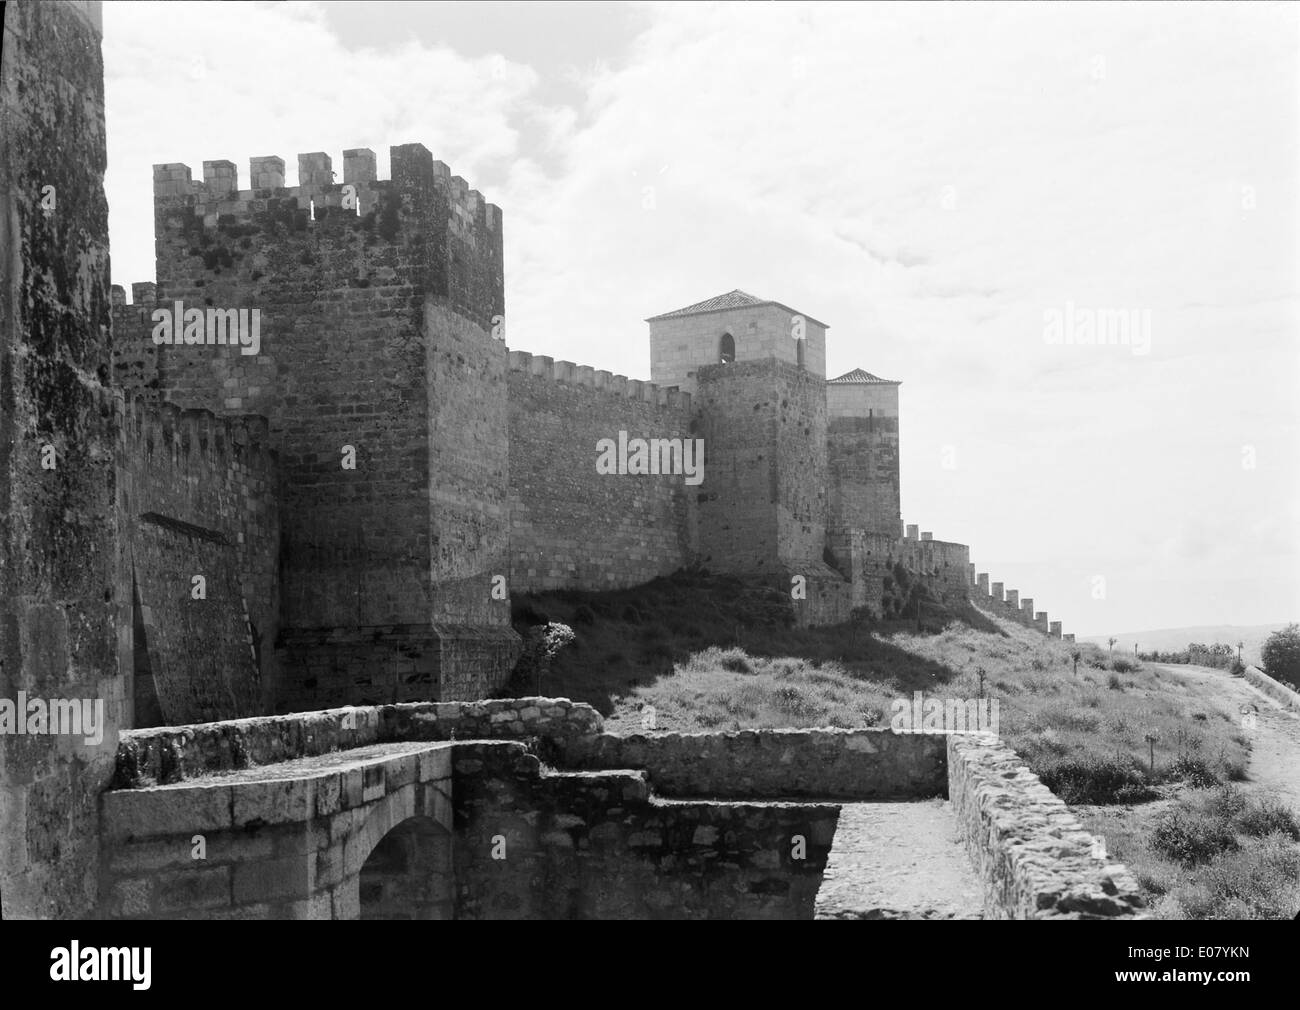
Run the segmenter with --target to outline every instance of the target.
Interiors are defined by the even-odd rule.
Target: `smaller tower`
[[[830,476],[830,527],[849,528],[896,536],[901,522],[899,455],[899,382],[880,378],[859,368],[826,382],[828,425],[828,457]]]

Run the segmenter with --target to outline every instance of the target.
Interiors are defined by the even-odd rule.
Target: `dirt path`
[[[1241,678],[1234,678],[1227,671],[1191,665],[1151,664],[1163,672],[1212,686],[1216,692],[1239,710],[1244,705],[1254,705],[1258,710],[1256,728],[1243,730],[1251,741],[1248,783],[1261,790],[1273,793],[1300,813],[1300,715],[1289,711]]]
[[[941,919],[982,917],[983,895],[978,878],[959,839],[956,820],[945,800],[909,802],[843,804],[824,876],[816,901],[816,919]]]

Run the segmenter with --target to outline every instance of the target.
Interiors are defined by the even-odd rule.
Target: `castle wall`
[[[130,694],[136,706],[130,725],[181,724],[247,716],[270,710],[275,641],[279,620],[278,558],[279,554],[278,463],[269,449],[265,418],[217,418],[209,411],[182,411],[171,405],[155,407],[133,398],[123,401],[123,421],[117,455],[117,515],[129,565],[127,590],[137,607],[143,638],[134,642],[135,672]],[[205,598],[193,599],[193,575],[205,578]]]
[[[156,285],[138,283],[133,285],[135,296],[131,304],[127,303],[124,289],[117,284],[111,287],[113,346],[112,361],[114,385],[129,391],[133,399],[143,403],[155,404],[162,401],[161,378],[159,371],[159,350],[150,337],[152,326],[150,315],[155,306]]]
[[[990,588],[988,573],[978,573],[968,590],[970,600],[979,607],[1002,619],[1012,621],[1037,631],[1046,636],[1073,641],[1073,635],[1062,635],[1062,622],[1049,620],[1048,612],[1035,610],[1035,600],[1031,597],[1021,597],[1019,590],[1003,590],[1003,583],[993,583]]]
[[[930,539],[926,540],[905,539],[898,541],[897,549],[898,558],[909,571],[922,575],[932,590],[945,602],[954,603],[967,600],[970,594],[969,581],[969,545]]]
[[[511,351],[509,372],[510,584],[515,592],[570,588],[602,590],[639,584],[682,567],[696,549],[695,498],[702,488],[686,484],[684,475],[600,474],[596,470],[598,440],[618,440],[620,431],[632,438],[692,439],[689,395],[545,357]],[[707,478],[711,461],[706,441],[703,470]]]
[[[102,185],[106,162],[100,4],[16,2],[5,7],[0,71],[0,699],[85,699],[103,705],[100,742],[75,733],[0,733],[0,913],[5,918],[71,918],[87,913],[96,900],[97,799],[112,773],[118,728],[128,723],[124,670],[129,667],[130,606],[120,587],[121,558],[115,533],[113,457],[119,423],[110,392],[108,209]]]
[[[811,919],[840,810],[833,803],[653,802],[643,772],[621,771],[539,774],[537,758],[508,743],[473,741],[455,747],[453,801],[457,831],[453,852],[458,893],[457,919]],[[801,855],[791,858],[796,835],[804,840]],[[492,856],[503,843],[505,859]]]

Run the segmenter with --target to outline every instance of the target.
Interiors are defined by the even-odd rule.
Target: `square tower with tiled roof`
[[[772,359],[789,363],[819,379],[825,378],[826,324],[779,302],[762,299],[738,289],[650,318],[651,380],[660,386],[676,386],[693,394],[696,390],[698,369],[711,365]]]
[[[826,324],[786,305],[737,290],[649,319],[653,382],[690,391],[695,409],[695,430],[704,442],[703,481],[696,499],[700,552],[713,570],[748,575],[774,575],[785,588],[797,582],[807,595],[795,597],[803,620],[825,624],[847,618],[851,591],[845,576],[826,565],[827,469],[825,353]]]
[[[833,537],[836,529],[854,528],[897,537],[901,520],[899,453],[899,384],[858,368],[826,382],[830,514],[827,521]]]

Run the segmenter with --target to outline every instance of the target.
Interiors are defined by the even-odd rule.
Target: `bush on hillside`
[[[1221,853],[1238,849],[1240,844],[1228,821],[1212,814],[1203,814],[1183,808],[1175,808],[1162,815],[1157,821],[1151,840],[1152,847],[1159,853],[1189,866],[1209,861]]]
[[[571,628],[564,624],[554,622],[543,625],[534,625],[526,629],[523,635],[523,648],[514,670],[515,676],[523,680],[525,684],[540,694],[542,678],[549,672],[556,658],[563,649],[573,643],[575,636]]]
[[[1208,788],[1219,784],[1220,780],[1204,759],[1187,754],[1182,754],[1169,767],[1166,777],[1170,780],[1183,782],[1195,788]]]
[[[1144,802],[1159,795],[1148,784],[1141,768],[1130,762],[1092,756],[1061,760],[1037,771],[1041,780],[1067,804],[1107,804]]]
[[[1300,624],[1293,624],[1272,633],[1265,642],[1261,650],[1261,659],[1267,674],[1275,679],[1285,682],[1296,688],[1300,688]]]

